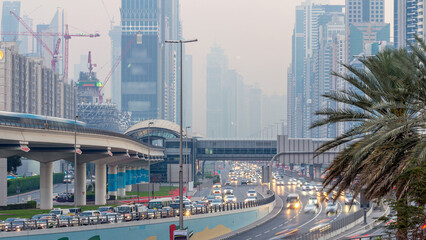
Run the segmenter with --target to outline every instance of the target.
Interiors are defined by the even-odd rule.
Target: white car
[[[327,202],[327,206],[325,210],[326,214],[328,215],[329,213],[333,213],[333,214],[337,213],[338,209],[337,204],[332,201],[328,201],[330,202]]]
[[[353,200],[354,196],[351,194],[346,194],[345,199],[345,205],[350,205],[352,200]],[[356,205],[356,201],[354,199],[353,204]]]
[[[304,211],[306,213],[316,213],[318,212],[318,208],[315,204],[311,203],[309,203],[305,206]]]
[[[297,185],[297,183],[298,183],[296,179],[292,178],[290,178],[288,182],[288,185]]]
[[[257,197],[257,194],[255,190],[254,189],[250,189],[249,191],[248,189],[247,196],[248,197]]]
[[[318,199],[318,198],[314,196],[310,196],[312,197],[309,197],[308,202],[308,204],[313,204],[317,206],[318,207],[319,206]]]
[[[226,195],[224,199],[226,203],[235,203],[237,202],[237,198],[233,195]]]
[[[223,200],[221,199],[214,199],[211,203],[212,208],[214,206],[221,206],[223,204]]]

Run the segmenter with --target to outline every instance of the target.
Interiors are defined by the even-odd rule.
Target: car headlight
[[[290,207],[290,204],[288,202],[287,207]]]
[[[301,205],[298,203],[297,203],[295,204],[295,208],[297,208]]]

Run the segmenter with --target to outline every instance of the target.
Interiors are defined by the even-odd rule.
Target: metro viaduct
[[[46,129],[34,128],[30,126],[21,127],[0,125],[0,205],[7,205],[7,157],[16,155],[35,160],[40,162],[40,209],[49,209],[53,208],[53,162],[62,159],[74,163],[74,156],[76,151],[77,164],[75,168],[75,194],[74,199],[78,205],[86,205],[86,163],[91,162],[95,163],[96,178],[95,183],[95,205],[106,205],[106,165],[108,165],[108,175],[109,181],[108,190],[109,194],[118,195],[125,195],[126,188],[130,191],[130,186],[143,181],[142,175],[148,167],[148,152],[150,156],[151,164],[163,160],[165,149],[149,145],[126,135],[82,127],[71,128]]]

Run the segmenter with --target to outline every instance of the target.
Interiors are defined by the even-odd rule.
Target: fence
[[[330,223],[326,223],[322,224],[310,229],[310,232],[298,235],[292,236],[285,239],[298,240],[313,240],[322,238],[327,237],[327,235],[344,227],[356,221],[361,218],[364,214],[364,210],[360,210],[346,217],[336,221]],[[297,230],[293,232],[297,233]]]
[[[93,216],[63,216],[39,219],[35,220],[18,219],[12,222],[0,223],[0,231],[18,231],[51,228],[68,227],[90,225],[114,223],[122,222],[135,221],[176,217],[180,214],[178,209],[173,209],[169,207],[157,210],[151,209],[141,212],[121,213],[110,213],[105,215]],[[262,199],[247,202],[229,203],[212,206],[191,207],[187,209],[184,209],[184,215],[186,216],[221,212],[225,212],[249,208],[255,207],[271,203],[275,200],[275,195]]]

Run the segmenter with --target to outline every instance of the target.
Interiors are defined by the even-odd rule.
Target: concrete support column
[[[294,164],[292,163],[290,163],[290,167],[291,175],[292,177],[293,175]]]
[[[52,209],[53,207],[53,162],[40,162],[40,209]]]
[[[127,196],[126,195],[126,191],[125,187],[126,187],[125,183],[126,167],[120,167],[118,168],[117,181],[118,196],[123,197]]]
[[[311,181],[312,180],[314,180],[314,165],[311,165],[310,163],[309,168],[309,172]]]
[[[125,190],[127,191],[131,191],[132,176],[132,172],[130,167],[127,167],[125,174]]]
[[[141,175],[142,175],[141,167],[137,167],[136,174],[137,172],[137,184],[141,183],[142,179]]]
[[[314,164],[315,171],[314,169],[315,177],[317,179],[321,179],[321,166],[323,165],[319,164]]]
[[[76,201],[77,206],[85,206],[86,204],[86,195],[87,197],[86,190],[86,163],[77,163],[75,177],[75,184],[74,188],[75,190],[74,197],[74,201]]]
[[[108,194],[110,195],[117,196],[117,166],[108,165]]]
[[[96,175],[95,182],[95,205],[105,205],[106,203],[106,164],[104,163],[96,163],[95,166],[95,177]]]
[[[7,158],[0,158],[0,206],[7,206]]]
[[[138,183],[137,182],[137,178],[136,167],[132,167],[131,170],[132,175],[132,179],[131,183],[134,184]]]

